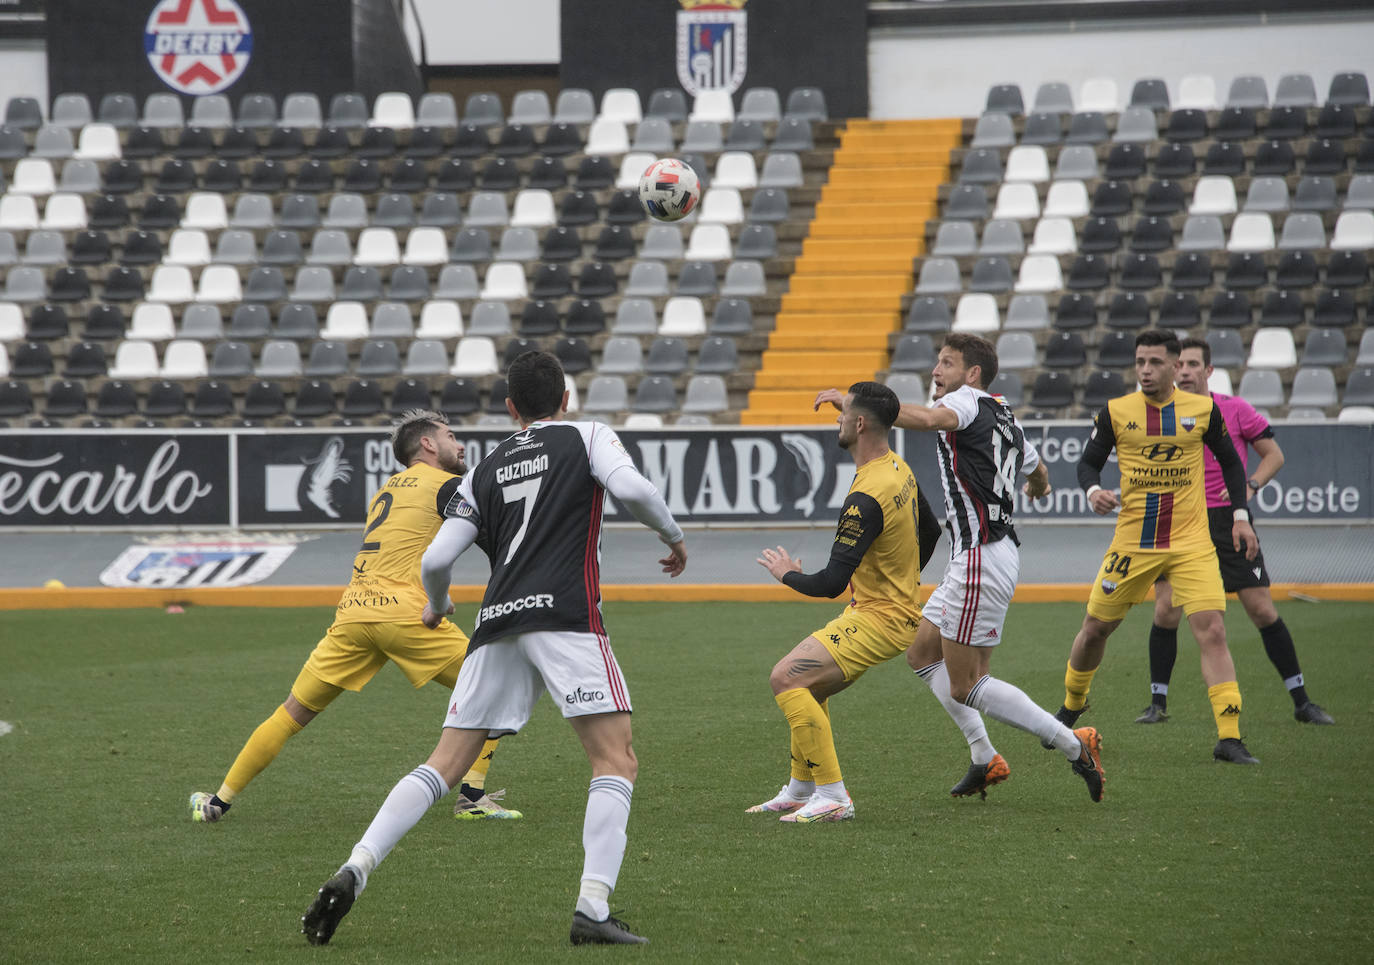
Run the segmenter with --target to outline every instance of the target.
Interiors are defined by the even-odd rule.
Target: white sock
[[[349,863],[363,873],[358,892],[370,871],[385,858],[396,844],[420,819],[430,807],[450,791],[449,787],[437,771],[426,765],[421,765],[400,780],[394,787],[355,848]],[[371,859],[371,867],[360,867],[357,863],[361,853]]]
[[[947,713],[959,727],[968,742],[973,764],[984,765],[990,763],[997,754],[988,736],[985,725],[980,714],[969,706],[954,700],[951,695],[948,672],[945,664],[942,660],[915,671],[929,687]]]
[[[789,782],[786,789],[786,794],[795,800],[806,800],[814,793],[816,786],[814,781],[804,781],[794,778],[789,778]]]
[[[1023,691],[1011,684],[985,674],[973,687],[965,703],[997,720],[1033,734],[1062,752],[1071,760],[1077,760],[1081,753],[1080,742],[1067,727],[1037,705]]]
[[[585,878],[581,880],[579,896],[576,905],[576,910],[596,921],[604,921],[609,915],[609,897],[612,889],[603,882]]]
[[[582,878],[583,886],[575,909],[596,920],[605,920],[609,914],[608,896],[614,889],[626,847],[626,830],[632,799],[633,783],[624,777],[610,775],[593,778],[590,784],[583,831],[584,863]],[[588,882],[599,882],[606,887],[606,897],[594,897],[588,894]]]
[[[823,799],[841,803],[848,802],[849,796],[843,780],[836,782],[816,785],[815,793]]]

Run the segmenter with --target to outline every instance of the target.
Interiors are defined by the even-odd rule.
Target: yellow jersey
[[[1173,551],[1211,548],[1205,489],[1204,445],[1216,451],[1219,442],[1231,447],[1226,425],[1211,397],[1176,390],[1162,405],[1152,401],[1141,391],[1110,400],[1096,419],[1091,442],[1116,448],[1121,476],[1121,504],[1113,544],[1139,550]]]
[[[859,466],[841,513],[831,557],[855,562],[849,580],[852,608],[898,618],[919,620],[920,554],[917,511],[917,484],[910,467],[893,451]]]
[[[420,560],[443,521],[443,510],[457,489],[460,477],[421,462],[391,476],[376,492],[369,507],[362,545],[354,560],[352,577],[339,603],[334,623],[417,623],[428,599],[421,583]]]

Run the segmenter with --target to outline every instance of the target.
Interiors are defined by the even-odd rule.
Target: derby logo
[[[235,0],[160,0],[153,8],[145,27],[144,48],[151,67],[161,80],[180,93],[202,96],[223,91],[241,77],[249,62],[253,48],[253,34],[247,16]]]

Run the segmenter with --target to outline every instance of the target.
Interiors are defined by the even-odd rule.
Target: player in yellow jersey
[[[759,561],[780,582],[810,597],[833,598],[849,586],[853,599],[838,617],[800,642],[772,670],[769,683],[790,727],[791,780],[774,798],[748,809],[750,813],[781,813],[781,821],[803,823],[846,820],[854,817],[854,806],[843,780],[833,741],[827,700],[855,682],[866,670],[905,652],[921,620],[918,596],[921,559],[918,532],[918,493],[915,478],[907,464],[888,448],[887,437],[901,406],[892,390],[874,381],[852,384],[841,405],[838,443],[852,454],[857,468],[854,481],[843,505],[828,565],[820,572],[807,575],[782,547],[764,550]]]
[[[440,413],[413,409],[403,414],[392,435],[393,454],[407,468],[389,478],[372,499],[362,543],[354,561],[351,581],[339,601],[333,623],[305,662],[285,701],[252,733],[216,793],[194,792],[189,801],[194,822],[218,822],[245,787],[275,759],[285,744],[345,690],[359,691],[390,660],[397,665],[417,689],[432,680],[447,688],[453,688],[469,642],[465,634],[446,619],[430,630],[419,619],[428,598],[421,583],[420,560],[443,521],[443,512],[466,470],[463,450]],[[521,812],[505,809],[484,792],[485,779],[497,741],[490,740],[465,778],[455,815],[461,818],[520,818]]]
[[[1149,329],[1135,340],[1135,369],[1140,391],[1111,400],[1098,415],[1077,472],[1093,511],[1103,516],[1120,506],[1114,537],[1090,594],[1085,620],[1073,643],[1065,678],[1066,697],[1057,717],[1071,727],[1084,710],[1091,680],[1105,653],[1107,640],[1133,605],[1143,600],[1158,577],[1167,578],[1172,587],[1174,605],[1181,605],[1201,649],[1201,667],[1219,734],[1213,758],[1230,763],[1258,764],[1241,740],[1239,725],[1242,702],[1223,622],[1226,601],[1216,553],[1210,534],[1204,483],[1204,446],[1214,454],[1223,475],[1233,511],[1232,541],[1235,550],[1253,560],[1259,545],[1249,521],[1245,473],[1220,411],[1211,397],[1184,392],[1174,387],[1181,345],[1173,333]],[[1100,473],[1114,447],[1121,471],[1121,498],[1100,486]]]

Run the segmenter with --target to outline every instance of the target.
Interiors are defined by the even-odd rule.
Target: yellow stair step
[[[794,279],[802,273],[831,274],[850,272],[878,271],[883,272],[911,272],[913,259],[921,252],[906,254],[880,254],[844,256],[840,255],[824,256],[804,256],[796,261]]]
[[[809,236],[819,238],[852,239],[860,238],[881,239],[886,243],[886,239],[910,239],[918,232],[924,233],[924,222],[928,217],[933,216],[933,212],[914,221],[910,219],[887,221],[846,220],[830,222],[812,222]]]
[[[791,371],[812,370],[824,372],[830,369],[869,369],[886,363],[888,354],[885,348],[879,349],[846,349],[835,351],[807,350],[793,351],[770,351],[764,357],[760,371]]]
[[[906,203],[932,203],[938,201],[938,186],[906,185],[898,186],[890,192],[885,192],[881,199],[875,196],[872,186],[860,183],[848,184],[839,184],[831,183],[822,187],[818,203],[857,203],[861,204]]]
[[[961,136],[964,121],[960,118],[926,118],[924,119],[895,119],[891,120],[859,119],[852,121],[846,128],[844,133],[924,133],[933,136]]]
[[[831,331],[857,335],[876,334],[885,334],[895,330],[900,324],[900,312],[894,307],[892,311],[867,313],[837,312],[820,314],[789,311],[780,313],[776,319],[774,334],[783,332],[792,333],[825,333]]]
[[[861,292],[833,295],[789,293],[782,295],[782,311],[826,312],[865,311],[877,311],[896,308],[901,298],[888,294],[869,294]]]
[[[864,165],[858,166],[832,167],[826,186],[865,186],[872,192],[875,179],[881,179],[887,185],[882,192],[885,197],[890,196],[896,189],[915,186],[935,191],[944,180],[948,165],[915,168],[902,165]]]
[[[881,293],[902,293],[910,287],[911,267],[909,263],[904,272],[882,273],[869,272],[832,274],[794,274],[790,283],[792,292],[800,294],[838,294],[850,292]]]
[[[868,349],[886,351],[891,329],[874,332],[855,332],[841,320],[831,321],[827,319],[821,329],[816,331],[799,330],[777,331],[770,333],[768,345],[770,350],[786,351]]]

